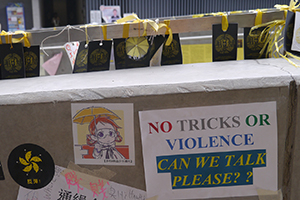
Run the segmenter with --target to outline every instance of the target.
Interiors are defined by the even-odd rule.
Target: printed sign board
[[[24,8],[22,3],[9,3],[6,7],[7,20],[8,24],[8,31],[13,32],[20,30],[25,30],[25,21],[24,12]]]
[[[147,193],[148,198],[156,196],[160,199],[180,199],[209,198],[257,195],[256,188],[277,191],[277,135],[276,102],[265,102],[263,103],[256,103],[199,107],[144,111],[139,112],[140,118]]]

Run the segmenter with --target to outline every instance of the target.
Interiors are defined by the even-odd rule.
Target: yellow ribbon
[[[206,16],[203,14],[195,14],[197,15],[193,15],[192,18],[200,18]]]
[[[0,44],[2,44],[1,36],[4,36],[5,38],[5,40],[7,44],[10,43],[10,44],[14,43],[18,43],[24,41],[24,45],[25,47],[29,47],[31,46],[28,38],[29,34],[29,33],[22,31],[17,31],[13,33],[9,33],[3,30],[0,34]],[[15,34],[23,34],[23,37],[19,38],[13,38],[11,37]]]
[[[228,25],[229,27],[228,21],[227,14],[226,14],[222,12],[217,12],[219,13],[212,13],[213,16],[222,16],[222,28],[223,32],[226,32],[228,29]]]
[[[129,30],[130,24],[127,23],[123,25],[123,38],[128,38],[129,36]]]
[[[164,20],[164,24],[166,24],[166,28],[167,27],[169,27],[170,23],[170,20]],[[167,28],[167,29],[165,33],[165,34],[169,34],[168,28]]]
[[[264,43],[264,45],[260,52],[260,54],[261,56],[266,49],[266,55],[270,54],[274,56],[274,57],[278,57],[275,53],[283,57],[280,53],[279,51],[282,47],[282,44],[279,48],[278,45],[278,40],[280,35],[281,35],[283,28],[285,25],[285,20],[275,20],[273,21],[255,26],[251,28],[249,35],[252,36],[258,36],[258,35],[251,34],[253,30],[263,27],[267,27],[263,29],[259,36],[259,43],[260,42]],[[277,48],[276,46],[277,44]],[[275,46],[275,50],[274,48]]]
[[[297,5],[298,1],[299,0],[290,0],[290,4],[288,5],[284,5],[276,4],[274,7],[278,9],[286,11],[288,10],[292,12],[295,12],[300,11],[300,8],[298,8],[300,4]]]
[[[158,32],[160,28],[164,27],[167,29],[166,31],[169,35],[168,39],[166,43],[166,44],[168,47],[171,43],[173,39],[172,34],[172,32],[169,26],[165,23],[160,23],[158,24],[152,20],[147,19],[143,20],[140,19],[137,15],[133,13],[133,14],[120,19],[115,22],[116,24],[120,24],[125,23],[129,21],[134,21],[131,23],[142,23],[143,25],[144,31],[142,35],[145,36],[147,35],[147,28],[148,24],[150,25],[152,29],[156,32]],[[124,27],[123,29],[123,38],[124,36]]]
[[[23,34],[23,37],[19,38],[14,38],[12,39],[13,43],[18,43],[24,41],[24,46],[26,47],[30,47],[31,45],[29,40],[28,37],[30,33],[29,33],[22,31],[16,31],[13,33],[18,34]]]
[[[104,26],[101,25],[102,30],[103,34],[104,41],[105,40],[107,40],[107,25],[102,25]]]
[[[296,56],[289,52],[285,52],[285,55],[281,54],[280,51],[282,49],[283,45],[282,43],[279,47],[278,43],[284,38],[279,39],[283,30],[284,30],[285,24],[285,20],[277,20],[270,22],[252,27],[249,34],[250,36],[254,36],[251,32],[256,29],[262,27],[266,26],[266,27],[261,33],[259,37],[259,41],[264,43],[264,45],[261,51],[260,50],[260,54],[261,56],[266,49],[266,55],[270,54],[274,57],[277,58],[281,57],[288,61],[291,64],[296,67],[300,67],[300,66],[295,63],[288,58],[287,56],[300,60],[300,57]],[[269,33],[274,32],[271,34]]]
[[[166,29],[166,33],[164,33],[169,35],[167,40],[165,44],[167,46],[169,46],[173,40],[173,34],[171,28],[169,28],[170,20],[164,20],[164,23],[160,23],[159,25],[159,29],[163,27],[167,28]]]
[[[86,45],[88,45],[89,44],[88,33],[87,29],[87,25],[85,25],[85,31],[86,41]]]
[[[262,24],[262,11],[259,9],[256,10],[257,12],[255,20],[255,26]]]
[[[245,11],[230,11],[230,14],[236,14],[243,13]]]
[[[12,34],[14,33],[9,33],[3,30],[2,31],[0,34],[0,36],[4,36],[5,38],[5,42],[6,44],[11,43],[12,43]],[[1,39],[1,43],[2,45],[2,41]]]

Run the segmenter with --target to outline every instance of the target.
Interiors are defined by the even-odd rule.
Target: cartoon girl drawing
[[[120,127],[113,120],[108,117],[104,116],[97,116],[99,117],[95,117],[90,123],[89,126],[89,130],[90,134],[88,135],[87,136],[87,144],[91,146],[94,146],[93,155],[94,159],[125,159],[125,158],[116,148],[116,142],[121,142],[122,138],[119,131],[118,130]]]

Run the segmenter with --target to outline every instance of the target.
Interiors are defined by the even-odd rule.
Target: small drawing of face
[[[105,123],[105,125],[100,128],[98,125],[99,129],[97,129],[97,130],[95,134],[97,136],[97,140],[98,142],[108,144],[114,142],[116,137],[117,137],[117,134],[112,125],[110,124]]]

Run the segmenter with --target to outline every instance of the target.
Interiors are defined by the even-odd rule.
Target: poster
[[[90,23],[95,24],[100,24],[102,23],[101,12],[100,10],[91,10],[90,13]]]
[[[129,200],[146,200],[146,192],[141,190],[107,180],[85,174],[83,173],[57,166],[55,168],[55,175],[52,181],[48,185],[43,188],[35,190],[26,189],[20,186],[18,194],[17,200],[114,200],[118,199]]]
[[[10,32],[14,32],[18,30],[25,30],[25,21],[23,4],[21,3],[11,3],[6,6],[6,10],[8,26],[8,31]]]
[[[121,15],[120,10],[120,6],[106,6],[102,5],[101,4],[100,9],[102,13],[102,17],[106,23],[111,23],[115,22],[119,19],[122,18]]]
[[[298,12],[296,12],[295,15],[295,21],[294,25],[295,24],[293,33],[293,37],[292,41],[291,50],[300,52],[300,24],[299,26],[300,18],[300,13]]]
[[[72,124],[73,132],[74,150],[75,164],[108,165],[135,165],[134,139],[133,116],[133,104],[102,104],[96,103],[92,104],[84,103],[74,103],[71,105],[72,113]]]
[[[162,110],[139,111],[142,140],[147,195],[147,199],[157,195],[159,199],[189,199],[247,196],[257,195],[256,189],[277,190],[277,133],[276,102],[265,102],[261,103],[253,103],[200,107],[182,108]]]

